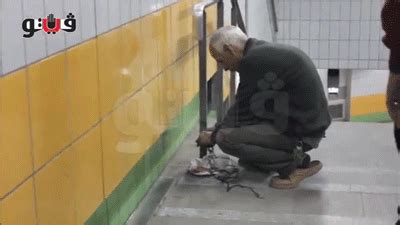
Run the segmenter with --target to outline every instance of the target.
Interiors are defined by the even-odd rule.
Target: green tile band
[[[136,208],[151,186],[165,167],[168,161],[178,148],[184,139],[198,121],[199,103],[199,97],[197,94],[190,103],[184,107],[181,112],[173,121],[171,125],[150,148],[132,169],[128,173],[116,188],[102,203],[85,223],[85,225],[124,225],[131,214]]]
[[[377,113],[372,113],[364,115],[354,116],[353,115],[350,119],[351,122],[391,122],[391,119],[388,113],[386,112],[379,112]]]

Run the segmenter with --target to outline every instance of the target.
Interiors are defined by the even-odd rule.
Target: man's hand
[[[215,145],[216,144],[212,142],[211,136],[212,132],[210,131],[202,131],[199,135],[199,136],[196,141],[197,145],[197,146],[206,147],[211,147]]]

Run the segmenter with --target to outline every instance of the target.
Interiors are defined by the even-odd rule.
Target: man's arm
[[[238,102],[235,102],[229,109],[223,120],[223,121],[220,122],[215,124],[214,128],[212,130],[211,139],[213,143],[216,143],[216,135],[219,130],[225,128],[231,127],[235,127],[237,123],[238,104]]]

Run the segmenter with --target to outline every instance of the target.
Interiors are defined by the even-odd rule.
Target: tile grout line
[[[163,70],[147,82],[140,88],[132,94],[128,96],[125,100],[121,101],[121,103],[117,105],[118,106],[106,114],[105,113],[104,117],[99,119],[95,124],[90,127],[80,135],[72,140],[71,142],[59,150],[56,154],[40,167],[33,171],[33,173],[17,185],[3,196],[0,199],[0,201],[4,199],[14,192],[28,180],[32,177],[33,177],[38,173],[45,167],[56,159],[65,151],[70,147],[80,140],[80,139],[86,135],[97,126],[99,125],[114,112],[122,105],[141,90],[164,72],[167,70]],[[187,53],[193,50],[196,46],[193,46],[192,48],[187,51],[177,60],[173,63],[166,68],[168,68],[184,57],[187,56]]]
[[[20,70],[28,67],[34,64],[47,59],[58,54],[62,53],[62,52],[85,43],[94,39],[96,39],[100,36],[116,30],[117,29],[121,28],[124,26],[141,19],[147,16],[162,10],[175,4],[179,4],[176,1],[175,3],[168,5],[149,13],[138,17],[129,21],[118,26],[101,33],[97,34],[97,27],[96,16],[94,20],[96,29],[95,36],[91,38],[89,38],[78,43],[74,44],[69,47],[66,47],[66,44],[63,49],[53,52],[55,53],[49,54],[48,47],[48,40],[46,35],[45,37],[46,53],[46,57],[41,58],[19,67],[7,72],[7,74],[0,75],[0,77],[5,77],[11,75],[11,74]],[[2,69],[2,65],[0,60],[0,69]],[[46,10],[43,2],[43,5],[44,11]],[[45,0],[43,0],[44,3]]]
[[[97,88],[97,97],[99,101],[98,102],[98,109],[97,107],[98,112],[97,115],[99,119],[100,138],[100,142],[101,162],[101,166],[102,186],[102,198],[104,202],[105,196],[105,187],[104,182],[105,184],[104,161],[104,157],[103,134],[103,130],[101,124],[101,113],[100,94],[100,90],[99,86],[100,82],[99,67],[99,58],[98,41],[96,40],[95,44],[96,54],[96,58]],[[96,1],[92,0],[94,5],[94,14],[95,20],[94,18],[95,24],[95,32],[96,36],[93,38],[97,39],[97,29],[98,31],[97,22],[97,14]],[[108,215],[108,209],[107,204],[106,202],[106,207],[107,215]],[[107,220],[108,220],[108,216],[107,216]]]
[[[35,168],[34,163],[35,165],[34,158],[34,150],[33,137],[32,118],[31,113],[32,109],[31,105],[31,94],[30,90],[29,73],[27,67],[24,72],[25,80],[26,95],[28,103],[27,107],[28,109],[28,126],[30,148],[31,164],[31,171],[34,172]],[[36,221],[36,225],[39,225],[38,202],[37,204],[36,178],[33,176],[32,175],[33,200],[35,217]],[[25,64],[27,63],[27,56],[26,41],[25,39],[23,43],[24,46]],[[21,1],[22,11],[23,16],[24,14],[24,1]],[[30,178],[30,175],[26,180],[27,182]],[[5,199],[7,194],[2,198]]]
[[[83,137],[85,136],[93,129],[98,125],[99,125],[101,121],[99,120],[87,130],[84,132],[78,137],[73,140],[67,145],[62,148],[51,158],[41,166],[35,170],[34,170],[32,174],[31,174],[9,191],[3,196],[0,199],[0,201],[5,199],[6,198],[11,194],[14,192],[28,180],[33,177],[40,172],[49,164],[58,158],[64,152],[70,147],[76,143]]]

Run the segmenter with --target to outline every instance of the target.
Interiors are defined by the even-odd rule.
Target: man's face
[[[213,46],[210,46],[209,48],[211,56],[216,60],[218,64],[222,66],[225,71],[229,70],[232,71],[237,71],[238,63],[239,61],[235,55],[236,54],[232,54],[232,51],[227,50],[223,49],[225,50],[221,53],[216,50]]]

